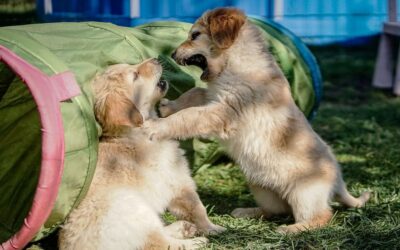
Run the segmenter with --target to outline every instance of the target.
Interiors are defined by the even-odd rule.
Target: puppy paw
[[[294,224],[290,225],[286,225],[280,226],[276,229],[276,233],[277,232],[281,234],[292,234],[299,233],[299,232],[307,230],[307,228],[306,227]]]
[[[358,199],[360,202],[359,206],[357,207],[361,207],[365,206],[365,204],[370,198],[372,194],[373,193],[369,191],[365,191],[365,193],[364,191]]]
[[[231,216],[235,218],[244,218],[248,217],[247,209],[243,208],[238,208],[234,209],[231,213]]]
[[[210,241],[207,238],[203,237],[198,237],[191,239],[191,241],[187,249],[197,249],[204,248],[207,244]]]
[[[204,231],[203,233],[206,235],[216,235],[223,232],[227,230],[226,228],[218,225],[213,224],[211,225],[205,230]]]
[[[160,101],[159,108],[159,109],[161,117],[166,117],[174,113],[175,113],[175,102],[173,101],[171,101],[165,98],[164,98]]]
[[[197,226],[193,224],[185,221],[182,221],[183,225],[182,232],[182,236],[183,234],[184,238],[191,238],[195,236],[198,231]]]
[[[279,226],[276,230],[277,233],[283,234],[287,234],[289,230],[287,226]]]
[[[231,213],[231,217],[232,216],[236,218],[254,218],[261,217],[263,214],[262,210],[260,208],[254,207],[256,208],[238,208],[234,209]]]
[[[163,139],[164,139],[161,134],[160,128],[162,127],[162,123],[158,120],[148,120],[144,122],[141,128],[143,129],[151,141],[157,141]]]
[[[165,228],[170,236],[179,239],[191,238],[193,237],[197,234],[198,230],[196,226],[196,225],[193,224],[186,221],[177,221],[165,227]]]

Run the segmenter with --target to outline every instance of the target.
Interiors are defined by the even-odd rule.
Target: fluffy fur
[[[216,136],[225,147],[227,152],[240,166],[248,180],[250,188],[259,207],[235,209],[231,214],[236,217],[253,217],[263,215],[268,218],[273,215],[291,213],[295,219],[295,225],[281,226],[278,230],[284,233],[290,233],[320,227],[328,223],[332,216],[331,208],[329,202],[334,198],[348,207],[362,207],[369,198],[369,192],[363,193],[360,198],[355,198],[347,191],[337,162],[328,145],[315,133],[302,113],[294,103],[287,80],[268,51],[257,27],[250,23],[240,10],[227,8],[220,8],[205,13],[193,26],[186,41],[181,44],[173,54],[173,58],[180,64],[195,64],[203,69],[202,79],[208,82],[208,89],[190,90],[189,95],[196,93],[205,96],[204,100],[183,96],[175,101],[162,100],[161,113],[169,117],[144,123],[152,139],[170,138],[207,137]],[[195,100],[189,108],[188,99]]]
[[[176,141],[166,140],[155,142],[148,140],[148,136],[137,128],[147,119],[156,117],[154,106],[164,95],[167,90],[167,83],[159,80],[162,70],[160,64],[155,60],[148,60],[139,65],[118,64],[110,67],[102,74],[96,77],[93,84],[95,95],[95,114],[104,131],[99,146],[98,161],[93,180],[86,196],[78,207],[72,211],[60,233],[59,242],[60,249],[90,250],[96,249],[195,249],[205,245],[208,239],[201,237],[186,240],[198,234],[219,233],[225,229],[213,224],[209,219],[196,191],[195,183],[191,178],[187,162]],[[165,227],[159,216],[167,209],[182,220]]]

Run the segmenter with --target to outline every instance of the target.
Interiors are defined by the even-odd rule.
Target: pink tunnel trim
[[[71,98],[80,94],[80,89],[76,82],[74,75],[70,72],[66,72],[49,77],[39,70],[5,47],[0,45],[0,60],[6,63],[23,81],[28,87],[37,105],[40,116],[42,131],[42,156],[40,174],[38,183],[31,208],[20,230],[7,241],[1,244],[2,248],[7,250],[22,249],[35,236],[50,214],[56,199],[63,171],[64,163],[64,133],[60,108],[60,102]]]

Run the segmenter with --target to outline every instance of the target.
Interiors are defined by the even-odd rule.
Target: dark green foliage
[[[38,21],[36,13],[36,0],[0,0],[0,26],[5,26],[35,23]]]

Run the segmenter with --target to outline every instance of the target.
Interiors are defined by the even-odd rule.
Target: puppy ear
[[[246,21],[246,17],[243,12],[237,9],[231,8],[221,8],[210,12],[207,19],[208,21],[209,32],[212,40],[217,46],[218,48],[223,49],[229,48],[233,43],[237,37],[240,29]]]
[[[99,102],[95,104],[96,116],[105,131],[106,132],[112,132],[124,126],[133,127],[140,127],[143,123],[143,118],[139,111],[136,107],[131,100],[130,100],[125,96],[121,94],[113,93],[109,93],[104,99]]]

